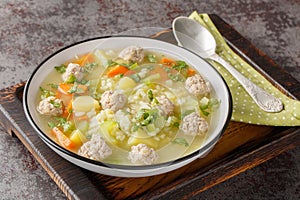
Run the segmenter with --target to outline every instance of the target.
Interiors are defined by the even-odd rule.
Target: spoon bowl
[[[279,112],[283,109],[283,105],[281,101],[249,80],[216,53],[216,42],[212,34],[203,26],[194,20],[187,17],[180,16],[174,19],[172,24],[173,32],[174,36],[177,41],[179,46],[185,47],[187,49],[192,51],[200,56],[204,58],[213,60],[219,63],[225,67],[227,71],[231,73],[240,83],[252,98],[257,105],[263,110],[267,112]]]

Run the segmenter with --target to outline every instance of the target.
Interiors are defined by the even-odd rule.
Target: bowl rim
[[[224,133],[230,121],[233,109],[232,96],[229,88],[225,80],[217,70],[207,61],[195,53],[183,47],[178,46],[171,43],[154,38],[145,37],[143,36],[121,35],[113,35],[111,36],[103,36],[90,38],[76,42],[61,48],[51,54],[42,61],[34,70],[31,74],[25,85],[23,95],[23,108],[27,119],[31,125],[36,131],[38,135],[46,144],[51,146],[61,152],[81,161],[87,162],[87,163],[107,168],[125,170],[137,170],[156,169],[161,167],[165,167],[175,165],[185,160],[188,160],[199,155],[200,152],[205,151],[214,145]],[[100,161],[94,160],[81,156],[76,153],[66,149],[58,144],[53,140],[45,133],[41,129],[38,125],[34,120],[32,115],[31,115],[27,100],[28,93],[29,88],[31,84],[32,80],[37,72],[47,61],[55,56],[61,52],[77,45],[96,40],[111,38],[119,38],[126,37],[145,39],[150,40],[154,40],[181,48],[195,55],[201,59],[209,65],[216,73],[221,79],[225,87],[227,92],[228,108],[226,119],[222,128],[219,132],[216,137],[211,140],[210,142],[196,150],[194,152],[174,160],[155,164],[147,165],[124,165],[107,163]]]

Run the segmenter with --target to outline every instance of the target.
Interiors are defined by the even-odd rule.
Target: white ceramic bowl
[[[174,170],[187,164],[198,158],[205,156],[211,150],[227,127],[232,113],[232,105],[231,96],[228,87],[223,79],[220,75],[210,64],[200,57],[193,53],[185,49],[166,42],[161,41],[154,39],[140,37],[122,36],[106,37],[89,39],[66,47],[56,52],[44,60],[35,70],[29,79],[25,87],[23,100],[24,109],[27,119],[36,131],[40,138],[52,149],[61,156],[74,164],[89,170],[99,173],[113,176],[128,177],[142,177],[160,174]],[[72,59],[76,55],[80,55],[91,51],[100,47],[104,49],[121,49],[131,45],[136,45],[148,50],[157,51],[186,62],[198,70],[210,83],[213,89],[213,97],[221,101],[219,108],[214,111],[211,122],[208,137],[201,147],[197,150],[190,154],[170,162],[162,163],[153,165],[139,166],[129,166],[109,164],[85,158],[65,149],[56,143],[43,132],[38,120],[38,114],[36,110],[36,97],[39,91],[39,87],[47,75],[53,70],[53,66],[57,66],[66,61]]]

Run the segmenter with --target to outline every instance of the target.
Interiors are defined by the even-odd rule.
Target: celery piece
[[[107,68],[109,65],[109,60],[104,51],[98,49],[96,50],[95,50],[94,54],[97,59],[101,63],[103,67]]]

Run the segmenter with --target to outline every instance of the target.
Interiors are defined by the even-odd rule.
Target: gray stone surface
[[[110,1],[106,0],[78,0],[74,1],[62,0],[33,0],[29,1],[13,0],[0,0],[0,89],[27,79],[36,66],[49,55],[62,47],[87,38],[114,34],[134,28],[149,27],[170,27],[173,19],[180,15],[188,15],[194,11],[218,14],[255,45],[292,74],[300,82],[300,0],[234,0],[226,1],[222,0],[200,1],[191,0],[147,1],[114,0]],[[300,161],[299,155],[300,151],[299,147],[234,177],[198,195],[193,199],[300,199],[300,177],[299,173]],[[38,163],[18,140],[9,136],[0,125],[0,199],[66,199],[64,195]]]

